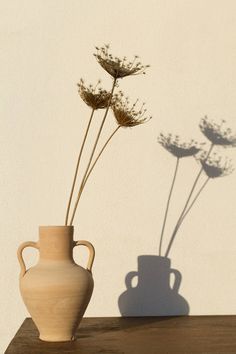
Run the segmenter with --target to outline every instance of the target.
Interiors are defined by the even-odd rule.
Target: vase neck
[[[39,229],[39,240],[40,256],[40,260],[64,261],[73,261],[73,227],[69,226],[40,226]]]

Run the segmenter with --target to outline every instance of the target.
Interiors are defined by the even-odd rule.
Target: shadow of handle
[[[138,276],[138,272],[136,271],[132,271],[128,273],[125,278],[125,282],[127,289],[134,288],[133,286],[132,288],[132,281],[134,277]]]
[[[172,290],[177,293],[178,293],[180,286],[182,278],[182,276],[180,272],[178,270],[174,269],[170,269],[170,273],[173,273],[175,277],[174,285],[173,286]]]

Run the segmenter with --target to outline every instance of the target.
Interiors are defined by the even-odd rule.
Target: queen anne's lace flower
[[[196,154],[200,151],[203,144],[198,144],[196,141],[192,140],[189,142],[180,142],[179,137],[178,135],[174,136],[171,134],[165,135],[161,133],[158,138],[158,142],[168,151],[176,157],[181,158],[195,155]]]
[[[97,53],[94,54],[94,55],[99,63],[103,68],[105,70],[114,78],[116,79],[121,78],[128,76],[140,74],[145,74],[145,70],[150,66],[148,65],[144,66],[138,61],[138,56],[135,56],[133,61],[127,61],[127,57],[123,57],[123,59],[116,57],[109,53],[109,45],[106,45],[102,47],[96,47]]]
[[[117,94],[115,94],[113,98],[111,107],[113,111],[115,117],[118,124],[123,127],[134,127],[134,126],[142,124],[152,118],[150,117],[143,117],[146,113],[146,109],[144,109],[144,105],[143,103],[139,109],[137,109],[138,100],[132,105],[130,107],[130,103],[128,98],[124,98],[123,94],[121,91]]]
[[[106,108],[109,104],[110,98],[110,93],[103,89],[97,86],[100,84],[100,80],[95,86],[89,85],[90,86],[86,86],[82,78],[78,84],[79,92],[79,93],[84,102],[94,110]]]
[[[224,159],[220,156],[215,155],[217,154],[213,154],[212,157],[204,158],[204,154],[200,159],[200,162],[204,171],[209,178],[213,178],[222,177],[228,175],[233,172],[234,169],[232,165],[230,160],[226,158]]]
[[[215,145],[221,145],[225,147],[235,147],[236,145],[236,136],[232,134],[232,130],[229,128],[225,126],[226,121],[222,120],[221,124],[217,124],[212,121],[207,118],[209,117],[204,117],[200,122],[199,126],[203,134]]]

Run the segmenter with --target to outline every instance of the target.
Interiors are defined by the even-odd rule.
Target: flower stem
[[[175,226],[174,230],[172,234],[171,239],[168,245],[167,250],[165,254],[165,257],[168,257],[171,247],[175,238],[176,234],[178,230],[179,223],[180,223],[183,216],[184,215],[189,203],[196,186],[199,179],[203,171],[203,167],[201,167],[199,172],[196,177],[186,202],[182,211]],[[214,144],[211,144],[211,145],[208,152],[206,157],[205,160],[207,160],[211,153],[214,146]]]
[[[89,121],[87,127],[82,144],[80,150],[78,158],[76,167],[73,181],[69,199],[66,213],[65,224],[66,226],[68,223],[69,213],[72,199],[75,186],[77,177],[78,175],[79,167],[83,151],[88,134],[91,124],[94,113],[95,110],[93,109],[91,113]]]
[[[84,183],[91,164],[97,145],[103,128],[109,109],[111,102],[117,79],[115,78],[114,78],[109,101],[101,124],[95,141],[90,157],[88,164],[81,182],[78,194],[73,211],[72,217],[70,223],[71,226],[73,222],[73,221],[76,211],[83,188]]]
[[[121,127],[120,124],[112,133],[107,140],[103,146],[95,160],[87,174],[83,185],[83,190],[84,188],[86,183],[97,162],[100,157],[108,144],[112,138]]]
[[[100,157],[108,144],[112,138],[119,129],[122,126],[118,126],[109,137],[106,142],[103,146],[95,160],[87,174],[83,184],[80,189],[79,192],[76,202],[75,209],[73,210],[76,210],[78,204],[85,186],[89,177],[95,166]],[[72,225],[73,220],[75,212],[74,212],[72,216],[71,222],[70,225]]]
[[[159,256],[161,256],[161,251],[163,239],[165,227],[167,219],[168,212],[171,198],[174,186],[177,174],[179,163],[179,158],[177,158],[176,163],[174,174],[171,185],[170,190],[168,197],[166,208],[165,212],[164,219],[162,227],[160,240],[159,247]]]

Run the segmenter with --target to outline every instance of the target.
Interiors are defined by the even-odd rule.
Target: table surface
[[[178,354],[182,353],[189,354],[195,353],[208,354],[212,353],[217,354],[223,354],[236,353],[236,316],[182,316],[178,317],[139,317],[127,318],[123,317],[85,318],[83,319],[77,332],[77,338],[74,342],[54,343],[41,342],[38,338],[38,332],[32,320],[28,318],[25,320],[13,339],[5,353],[6,354],[82,354],[158,354],[173,353]]]

